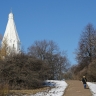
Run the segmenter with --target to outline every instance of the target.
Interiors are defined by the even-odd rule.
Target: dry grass
[[[0,84],[0,96],[6,96],[9,92],[9,88],[8,84]]]
[[[43,92],[44,91],[52,89],[49,87],[45,87],[43,88],[36,89],[28,90],[10,90],[10,93],[13,94],[25,94],[30,95],[31,94],[35,94],[39,92]]]

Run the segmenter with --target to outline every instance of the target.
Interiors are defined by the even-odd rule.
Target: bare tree
[[[85,29],[82,34],[80,40],[79,44],[79,48],[78,48],[76,53],[77,57],[77,59],[80,63],[81,62],[83,61],[83,62],[86,61],[87,61],[88,65],[92,60],[92,59],[96,57],[96,31],[93,26],[92,24],[88,24],[85,28]]]
[[[89,75],[90,72],[88,71],[90,66],[91,69],[89,70],[91,70],[93,66],[91,66],[92,63],[96,57],[96,31],[92,24],[88,24],[85,28],[81,35],[81,37],[79,43],[78,49],[76,51],[76,58],[78,62],[78,64],[75,68],[74,73],[75,73],[75,77],[80,78],[83,76],[81,75],[87,75],[85,76],[90,77],[90,73]]]
[[[58,47],[53,41],[49,41],[49,42],[45,40],[41,41],[35,41],[33,45],[32,46],[28,48],[28,54],[30,55],[38,58],[44,60],[48,57],[46,57],[47,55],[45,54],[49,53],[52,54],[58,51]]]
[[[44,41],[36,41],[32,46],[28,48],[28,55],[38,58],[44,61],[49,68],[48,73],[47,71],[47,75],[48,79],[61,79],[62,76],[60,75],[64,73],[63,72],[66,68],[67,64],[68,65],[67,61],[68,61],[66,56],[64,55],[66,54],[62,55],[61,56],[58,46],[54,43],[56,42],[50,41],[42,40]]]

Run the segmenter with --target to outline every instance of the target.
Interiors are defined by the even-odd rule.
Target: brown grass
[[[10,90],[10,93],[13,94],[25,94],[30,95],[31,94],[35,94],[39,92],[44,92],[42,91],[50,90],[50,87],[45,87],[43,88],[36,89],[28,90]]]
[[[6,96],[9,92],[9,88],[8,84],[0,84],[0,96]]]

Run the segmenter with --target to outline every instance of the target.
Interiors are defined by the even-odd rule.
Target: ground
[[[88,85],[86,89],[84,89],[83,84],[81,81],[77,80],[69,80],[65,81],[61,80],[46,80],[46,83],[49,87],[49,89],[45,89],[45,91],[42,89],[41,91],[37,91],[35,95],[31,89],[32,92],[28,91],[27,90],[28,93],[25,92],[27,91],[23,90],[26,94],[27,95],[23,95],[23,94],[20,96],[96,96],[96,83],[92,82],[87,82]],[[29,94],[30,92],[30,95],[27,94]],[[14,95],[17,96],[19,95]],[[89,85],[89,89],[88,87]]]
[[[69,85],[68,86],[65,91],[63,96],[92,96],[92,95],[89,88],[88,89],[88,85],[86,89],[83,88],[83,85],[81,81],[73,80],[68,80],[65,82]]]

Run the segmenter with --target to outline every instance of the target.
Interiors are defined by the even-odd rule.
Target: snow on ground
[[[53,87],[50,89],[52,90],[47,90],[43,92],[40,92],[33,95],[29,95],[32,96],[62,96],[63,95],[66,88],[68,86],[66,82],[65,81],[51,80],[46,80],[45,83],[45,85]],[[91,91],[93,96],[96,96],[96,82],[94,83],[91,82],[87,82],[88,86],[89,86],[90,90]],[[22,95],[25,96],[27,95]]]
[[[52,80],[48,80],[47,79],[46,84],[49,84],[49,86],[53,86],[54,87],[50,90],[48,90],[44,92],[40,92],[36,94],[30,96],[62,96],[64,93],[65,88],[66,90],[67,84],[65,81]]]
[[[89,86],[90,90],[91,91],[93,96],[96,96],[96,81],[95,83],[89,82],[87,82],[88,86]]]

